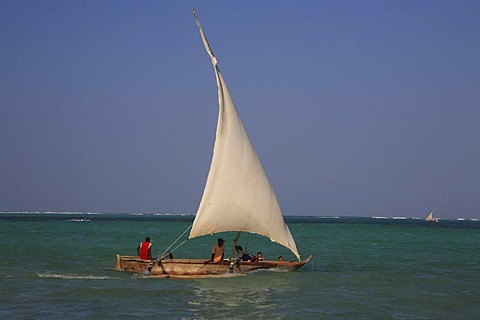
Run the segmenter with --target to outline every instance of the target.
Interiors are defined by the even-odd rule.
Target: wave
[[[85,275],[65,274],[45,273],[37,273],[37,276],[41,278],[49,278],[70,279],[95,280],[116,279],[120,279],[116,277],[103,276]]]
[[[68,219],[79,216],[87,216],[91,218],[115,218],[142,217],[146,218],[159,217],[173,218],[178,217],[182,219],[187,219],[192,218],[196,215],[192,213],[167,213],[135,212],[93,212],[87,211],[85,212],[79,211],[15,211],[0,211],[0,218],[3,216],[17,216],[22,217],[26,216],[33,217],[48,217],[48,216],[57,218],[62,216]],[[285,219],[295,221],[299,219],[304,220],[328,220],[332,219],[345,221],[350,220],[366,219],[385,220],[413,220],[424,221],[425,217],[392,216],[379,215],[377,216],[335,216],[331,215],[325,216],[317,215],[284,215]],[[474,217],[453,217],[449,218],[437,218],[438,220],[447,221],[457,221],[459,222],[468,221],[479,222],[480,218]]]

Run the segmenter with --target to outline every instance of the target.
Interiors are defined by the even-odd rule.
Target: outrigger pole
[[[238,231],[237,235],[234,240],[233,242],[233,246],[231,254],[231,257],[232,259],[235,258],[235,254],[236,248],[238,241],[239,238],[241,233],[242,232]]]

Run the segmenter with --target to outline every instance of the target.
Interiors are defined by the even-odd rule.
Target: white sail
[[[199,236],[228,231],[243,231],[263,235],[291,250],[300,261],[300,256],[297,250],[295,242],[284,220],[278,200],[246,132],[222,75],[217,65],[217,61],[204,34],[195,12],[194,13],[201,36],[206,49],[211,58],[215,72],[218,89],[219,111],[215,143],[211,165],[203,195],[188,239]]]
[[[433,218],[433,214],[434,210],[432,210],[429,214],[426,219],[426,221],[434,221],[437,219]]]

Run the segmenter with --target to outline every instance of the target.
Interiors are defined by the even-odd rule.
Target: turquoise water
[[[154,317],[162,319],[258,318],[281,319],[474,319],[480,318],[480,221],[441,220],[437,223],[427,223],[419,219],[329,218],[315,217],[286,217],[303,259],[313,253],[314,260],[295,273],[262,271],[245,276],[215,279],[179,280],[143,278],[114,270],[116,253],[135,254],[135,247],[147,236],[152,237],[154,255],[163,250],[191,224],[193,216],[174,216],[113,214],[76,214],[75,217],[88,217],[89,222],[71,222],[71,214],[16,214],[0,213],[0,319],[129,319],[133,317]],[[293,254],[262,237],[242,235],[240,243],[251,252],[262,251],[267,258],[274,259],[280,255],[293,260]],[[173,253],[177,257],[209,258],[211,246],[219,235],[191,239]],[[221,234],[227,241],[227,249],[235,234]]]

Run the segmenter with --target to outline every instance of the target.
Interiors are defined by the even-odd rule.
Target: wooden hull
[[[198,259],[171,259],[167,258],[158,262],[150,268],[152,260],[144,260],[134,256],[123,256],[117,255],[117,259],[116,270],[138,273],[143,273],[154,276],[169,277],[193,277],[218,276],[232,274],[242,274],[257,270],[276,269],[290,271],[295,271],[310,261],[312,255],[303,261],[271,261],[251,262],[223,260],[217,263]]]

